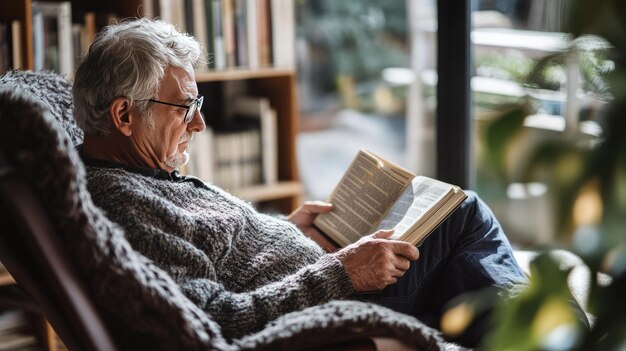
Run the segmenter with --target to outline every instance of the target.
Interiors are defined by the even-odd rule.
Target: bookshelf
[[[295,149],[295,140],[297,129],[296,73],[293,64],[285,64],[285,58],[293,60],[293,54],[281,55],[272,50],[272,55],[280,58],[275,65],[264,63],[262,59],[252,67],[232,65],[221,69],[199,69],[196,73],[196,79],[200,92],[218,87],[227,82],[242,82],[246,87],[246,94],[266,98],[276,113],[277,171],[277,181],[270,184],[260,184],[229,190],[237,196],[266,208],[288,214],[301,203],[302,186],[298,178]],[[159,14],[159,4],[169,3],[196,4],[199,0],[188,1],[162,0],[95,0],[91,1],[71,0],[72,21],[83,21],[85,14],[92,14],[95,24],[95,29],[99,30],[113,18],[120,19],[143,16],[152,17]],[[19,31],[21,64],[19,69],[34,70],[36,62],[33,34],[33,0],[3,0],[0,6],[0,22],[7,23],[19,21],[21,25]],[[40,347],[46,350],[59,350],[64,349],[63,343],[59,340],[49,323],[39,317],[37,321],[32,322],[33,330],[37,336]],[[205,0],[207,4],[212,1],[233,2],[243,1],[248,3],[267,4],[266,9],[278,6],[283,13],[271,19],[275,22],[293,9],[293,0]],[[293,20],[289,29],[280,31],[280,36],[275,39],[285,49],[284,42],[293,35]],[[13,278],[6,272],[0,275],[0,285],[16,284]],[[63,2],[59,0],[45,0],[49,2]]]
[[[268,185],[259,184],[228,190],[248,201],[261,204],[265,208],[288,213],[297,207],[301,200],[302,187],[299,182],[297,173],[295,149],[295,137],[297,130],[297,108],[294,64],[285,64],[283,56],[273,51],[273,55],[281,58],[276,67],[272,64],[255,63],[254,67],[233,65],[220,69],[198,69],[196,73],[196,81],[201,92],[209,86],[227,82],[244,82],[247,94],[267,98],[276,112],[278,181]],[[71,0],[72,14],[73,21],[81,21],[85,14],[92,13],[96,19],[96,30],[100,29],[114,18],[116,20],[147,15],[151,17],[158,15],[165,17],[166,13],[158,6],[168,3],[180,3],[194,6],[199,1],[125,0],[99,0],[87,2],[78,0]],[[7,23],[17,20],[21,22],[22,69],[34,69],[36,59],[33,46],[33,0],[4,0],[0,14],[0,21]],[[268,13],[275,10],[283,12],[279,17],[284,17],[284,13],[293,9],[292,0],[204,0],[206,4],[216,1],[235,5],[240,2],[247,3],[265,4]],[[279,40],[286,38],[285,34],[293,33],[293,21],[288,21],[289,31],[281,27]],[[276,21],[276,15],[266,15],[273,16],[270,20]],[[270,23],[270,33],[275,24]],[[51,0],[60,4],[60,0]],[[277,50],[271,46],[270,51]]]
[[[27,312],[28,324],[28,330],[30,335],[35,335],[37,342],[37,346],[45,350],[56,351],[65,350],[63,343],[59,339],[52,327],[48,322],[41,318],[41,316],[33,312]],[[7,286],[16,284],[13,278],[4,268],[0,262],[0,286]],[[3,313],[8,310],[3,309]]]

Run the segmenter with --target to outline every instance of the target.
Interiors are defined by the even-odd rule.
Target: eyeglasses
[[[196,112],[200,110],[202,106],[204,97],[199,94],[196,99],[195,99],[188,105],[183,105],[166,102],[153,99],[147,99],[147,101],[153,102],[176,107],[184,108],[187,110],[183,120],[187,124],[192,121],[194,117]],[[140,99],[136,101],[141,101]]]

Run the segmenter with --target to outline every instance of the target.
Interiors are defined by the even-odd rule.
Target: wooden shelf
[[[280,77],[287,77],[292,75],[296,72],[292,69],[267,67],[269,68],[251,69],[247,68],[235,69],[231,69],[220,71],[196,72],[196,80],[198,83],[222,81],[244,80],[249,79],[271,78]]]
[[[300,197],[303,191],[303,185],[298,181],[283,181],[275,184],[267,185],[261,185],[232,190],[233,194],[245,200],[252,202],[258,202],[275,200],[293,197]]]
[[[4,271],[1,273],[0,274],[0,286],[7,285],[15,284],[15,280],[13,278],[8,272]]]

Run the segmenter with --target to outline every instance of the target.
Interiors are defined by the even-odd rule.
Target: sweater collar
[[[185,180],[186,177],[180,174],[177,169],[170,173],[164,170],[145,167],[131,166],[116,162],[113,161],[97,159],[84,155],[82,151],[82,144],[75,146],[84,164],[87,166],[102,168],[120,168],[130,172],[162,180],[181,181]]]

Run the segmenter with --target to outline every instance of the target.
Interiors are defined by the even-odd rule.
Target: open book
[[[416,176],[407,170],[362,149],[358,154],[329,198],[329,202],[334,205],[333,211],[327,214],[319,215],[314,222],[315,226],[341,246],[346,246],[365,236],[381,229],[394,229],[393,239],[403,240],[418,246],[468,197],[459,187],[423,176]]]

